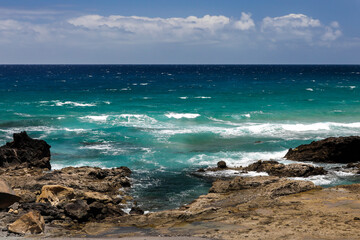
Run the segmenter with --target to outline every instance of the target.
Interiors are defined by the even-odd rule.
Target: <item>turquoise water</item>
[[[87,165],[103,167],[127,166],[133,170],[133,194],[144,209],[152,211],[171,208],[191,201],[199,195],[207,192],[211,182],[195,177],[189,173],[200,167],[213,166],[220,160],[225,160],[230,165],[247,165],[260,159],[275,159],[287,163],[282,157],[290,147],[331,136],[360,135],[360,66],[337,66],[231,65],[227,66],[215,65],[70,65],[2,65],[0,71],[0,144],[11,141],[13,132],[26,130],[32,137],[44,139],[51,145],[53,168]],[[310,179],[319,185],[329,185],[358,181],[358,177],[340,172],[333,172],[328,176]]]

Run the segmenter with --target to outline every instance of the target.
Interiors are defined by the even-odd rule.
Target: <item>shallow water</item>
[[[29,65],[23,66],[2,65],[0,69],[0,144],[11,140],[12,133],[26,130],[33,137],[44,139],[51,145],[53,168],[87,165],[103,167],[127,166],[133,170],[134,186],[133,192],[142,208],[153,211],[172,208],[191,201],[199,195],[207,192],[211,182],[190,175],[194,169],[214,165],[220,160],[224,160],[230,165],[247,165],[261,159],[274,159],[287,163],[282,157],[290,147],[331,136],[360,135],[360,66],[310,66],[232,65],[228,66],[214,65],[52,65]],[[315,183],[326,186],[360,181],[356,176],[333,172],[329,176],[312,178]]]

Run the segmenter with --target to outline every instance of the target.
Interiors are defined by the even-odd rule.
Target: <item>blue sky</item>
[[[227,0],[218,1],[212,0],[184,0],[180,1],[166,0],[133,0],[129,1],[109,0],[96,1],[92,0],[0,0],[0,64],[33,64],[88,64],[236,64],[360,64],[360,0],[303,0],[299,1],[285,0]]]

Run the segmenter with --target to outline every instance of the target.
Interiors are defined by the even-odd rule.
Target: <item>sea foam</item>
[[[173,118],[177,119],[186,118],[191,119],[196,118],[200,116],[200,114],[188,113],[168,113],[164,115],[169,118]]]

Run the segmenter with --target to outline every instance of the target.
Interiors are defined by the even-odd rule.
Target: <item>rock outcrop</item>
[[[290,160],[301,161],[323,162],[326,163],[349,163],[356,162],[360,161],[360,137],[356,136],[351,136],[347,137],[333,137],[318,141],[314,141],[308,144],[301,145],[293,149],[290,148],[285,157]]]
[[[25,131],[20,133],[13,133],[13,141],[8,143],[0,148],[0,167],[10,167],[14,166],[27,167],[33,167],[51,169],[50,160],[50,146],[44,141],[30,138]]]
[[[249,171],[264,172],[268,173],[270,176],[287,177],[307,177],[315,175],[323,175],[327,173],[327,171],[322,167],[317,167],[312,165],[296,163],[284,165],[276,161],[261,161],[261,160],[257,162],[252,164],[247,167],[244,168],[245,171]]]
[[[292,163],[294,164],[283,164],[273,160],[265,161],[260,160],[246,167],[238,166],[240,167],[233,167],[219,168],[219,162],[217,167],[204,169],[202,168],[192,175],[199,176],[203,176],[207,171],[212,172],[227,170],[231,170],[238,171],[238,173],[246,173],[249,171],[262,172],[266,173],[271,176],[284,177],[307,177],[315,175],[323,175],[328,173],[323,167],[319,167],[308,164]],[[222,163],[226,166],[226,162]],[[215,177],[218,178],[218,176]]]

